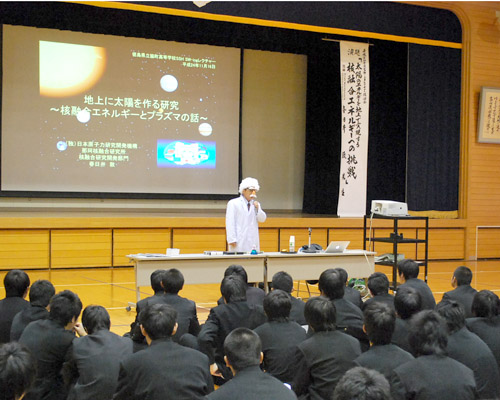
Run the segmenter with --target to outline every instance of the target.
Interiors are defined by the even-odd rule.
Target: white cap
[[[247,177],[241,181],[239,188],[239,191],[240,195],[242,193],[244,189],[254,189],[257,191],[261,190],[257,179],[249,177]]]

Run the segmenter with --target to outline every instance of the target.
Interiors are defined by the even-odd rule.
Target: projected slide
[[[3,34],[3,70],[1,158],[1,191],[176,194],[234,194],[238,184],[240,53],[239,49],[102,35],[4,25]]]

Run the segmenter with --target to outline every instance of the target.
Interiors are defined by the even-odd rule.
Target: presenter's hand
[[[259,202],[258,201],[254,201],[254,203],[253,203],[256,209],[257,211],[259,207]]]

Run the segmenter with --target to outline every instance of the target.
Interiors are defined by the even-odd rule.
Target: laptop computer
[[[324,252],[327,253],[343,253],[347,247],[349,245],[350,241],[332,241],[328,246]]]

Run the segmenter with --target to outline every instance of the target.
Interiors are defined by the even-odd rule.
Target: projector
[[[379,214],[386,216],[408,216],[408,208],[406,203],[399,202],[386,200],[373,200],[371,207],[371,213]]]

